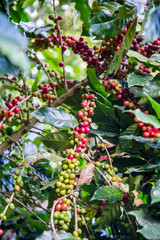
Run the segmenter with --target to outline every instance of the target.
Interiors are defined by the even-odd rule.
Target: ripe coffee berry
[[[4,230],[0,229],[0,236],[3,235],[3,231]]]
[[[101,205],[104,206],[106,203],[106,201],[101,201]]]
[[[64,18],[62,16],[58,16],[57,19],[58,20],[60,21]]]
[[[128,198],[129,196],[129,194],[128,193],[124,193],[124,198]]]
[[[57,204],[56,207],[56,211],[61,211],[62,207],[61,204]]]
[[[64,62],[60,62],[59,65],[61,67],[65,66],[64,65]]]
[[[7,106],[9,109],[13,108],[13,104],[10,100],[7,104]]]
[[[14,113],[17,114],[19,113],[19,108],[17,106],[14,110]]]
[[[61,209],[64,211],[68,209],[68,205],[65,203],[64,202],[61,206]]]

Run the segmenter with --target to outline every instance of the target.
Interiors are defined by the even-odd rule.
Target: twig
[[[62,106],[69,110],[73,115],[77,116],[77,114],[75,114],[74,110],[73,112],[71,108],[64,104],[61,104],[61,106]]]
[[[105,145],[105,149],[109,160],[111,169],[113,170],[112,160],[107,148],[106,147]],[[103,142],[103,141],[102,140],[102,142]]]
[[[31,170],[33,174],[39,178],[46,184],[48,183],[42,178],[42,177],[32,170]]]
[[[42,134],[42,133],[31,130],[27,131],[33,133],[34,133],[44,137],[45,135]]]
[[[65,74],[65,70],[64,55],[62,45],[62,37],[60,28],[58,19],[57,22],[57,27],[60,40],[61,50],[62,60],[64,64],[63,67],[63,74],[64,80],[65,88],[66,92],[68,90],[66,78]],[[53,0],[53,7],[55,19],[57,19],[56,13],[56,9],[55,0]]]
[[[16,161],[9,157],[4,155],[5,154],[1,154],[1,156],[9,160],[10,161],[14,162],[15,164],[16,162]]]
[[[121,205],[124,210],[124,211],[129,223],[134,235],[136,236],[136,232],[135,231],[132,223],[128,214],[127,213],[127,212],[122,202],[120,202]]]
[[[55,201],[52,207],[51,212],[51,218],[50,216],[52,230],[53,230],[55,237],[57,240],[61,240],[58,235],[55,228],[54,221],[54,214],[55,208],[58,202],[64,198],[70,197],[69,196],[73,193],[69,193],[71,194],[68,194],[62,197]]]
[[[13,200],[15,193],[14,191],[13,191],[10,197],[10,201],[6,206],[2,214],[5,216],[5,214],[7,211],[10,205],[10,204]],[[1,217],[0,221],[0,225],[1,225],[2,219]]]
[[[49,229],[50,229],[48,225],[37,215],[27,206],[22,203],[22,202],[15,198],[13,199],[20,204],[30,212],[38,219],[40,220],[38,221],[40,221]]]
[[[81,202],[87,206],[91,207],[95,209],[98,209],[92,206],[93,205],[87,204],[87,203],[83,201],[75,195],[72,194],[72,196],[74,196],[77,200]]]
[[[35,126],[32,127],[43,132],[48,133],[48,132],[39,128]]]
[[[81,215],[82,220],[85,222],[85,226],[88,233],[88,235],[92,235],[91,234],[87,225],[85,219],[83,215]]]
[[[0,77],[0,80],[4,80],[8,81],[12,83],[14,83],[20,88],[21,88],[23,87],[19,84],[14,80],[13,81],[13,76],[12,75],[7,77],[2,76],[4,77]]]
[[[28,104],[28,100],[26,100],[26,104],[27,114],[27,122],[29,122],[29,113]],[[25,93],[26,98],[28,96],[27,89],[24,79],[23,82]]]
[[[73,199],[74,210],[75,222],[75,229],[76,233],[78,229],[78,219],[77,210],[76,203],[76,199],[74,196]]]

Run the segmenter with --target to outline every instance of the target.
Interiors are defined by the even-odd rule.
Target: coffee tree
[[[105,0],[91,1],[63,1],[24,0],[20,1],[1,1],[0,6],[0,90],[0,231],[1,239],[55,239],[59,240],[128,239],[160,239],[160,163],[159,159],[160,153],[160,107],[159,103],[160,97],[160,36],[160,10],[159,1],[129,1],[109,1]]]

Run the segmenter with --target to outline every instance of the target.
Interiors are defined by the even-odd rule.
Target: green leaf
[[[148,224],[151,226],[153,224],[157,223],[155,219],[152,217],[144,213],[143,210],[138,210],[134,211],[128,212],[129,215],[132,215],[136,217],[136,219],[138,222],[140,226],[144,226]],[[160,228],[160,223],[158,225]]]
[[[111,202],[119,201],[123,199],[124,195],[124,193],[121,189],[114,187],[107,186],[103,186],[96,190],[96,191],[93,196],[92,200],[107,200]]]
[[[152,76],[150,75],[144,74],[137,72],[132,72],[128,77],[127,81],[128,83],[128,87],[137,86],[144,86],[144,84],[152,80]]]
[[[109,227],[116,222],[116,221],[120,216],[121,215],[120,204],[116,202],[114,203],[107,202],[106,205],[103,206],[101,210],[101,215],[98,219],[98,229],[107,229],[105,228]]]
[[[87,70],[87,74],[89,81],[89,83],[92,89],[96,91],[100,94],[106,98],[107,98],[107,92],[105,91],[105,87],[101,84],[97,78],[95,71],[96,70],[92,68],[88,68]],[[110,105],[112,104],[110,103],[109,103]]]
[[[160,139],[158,138],[153,141],[148,138],[141,137],[141,136],[128,135],[127,135],[120,136],[120,139],[124,139],[126,142],[126,139],[130,140],[134,140],[138,142],[144,143],[148,145],[153,148],[160,148]],[[121,142],[121,147],[123,147],[123,142]],[[129,149],[129,146],[128,147]]]
[[[129,139],[125,137],[126,138],[121,138],[121,137],[120,135],[119,142],[120,148],[124,150],[125,151],[127,151],[133,147],[133,140],[131,139]],[[136,124],[134,124],[130,126],[123,132],[123,135],[128,136],[129,134],[129,136],[136,133],[137,129],[138,129],[138,125]]]
[[[19,71],[19,70],[20,69],[15,66],[10,62],[9,61],[2,53],[0,56],[0,74],[10,74],[15,76],[18,75]]]
[[[147,94],[151,97],[154,98],[156,98],[160,96],[160,80],[159,82],[160,77],[160,73],[156,75],[153,79],[153,80],[145,84],[145,87],[144,85],[143,90],[141,94],[143,97],[146,93]]]
[[[143,63],[147,63],[149,59],[141,54],[135,51],[131,50],[130,49],[127,53],[127,56],[131,58],[134,58]]]
[[[55,127],[60,128],[65,128],[67,127],[74,128],[78,125],[78,121],[77,120],[73,115],[68,113],[64,110],[60,108],[56,109],[58,108],[47,107],[45,106],[40,108],[31,114],[40,122],[43,123],[49,123]]]
[[[39,137],[38,139],[47,147],[55,150],[56,151],[63,151],[67,148],[70,148],[71,146],[70,142],[70,138],[72,135],[66,132],[58,132],[54,133],[51,133],[43,137]]]
[[[0,20],[1,24],[0,33],[0,51],[8,58],[10,62],[16,66],[22,68],[20,69],[27,70],[29,67],[28,60],[26,57],[25,51],[27,50],[27,41],[25,37],[24,38],[18,28],[15,28],[13,24],[9,22],[9,21],[6,16],[1,13],[0,14]]]
[[[151,41],[157,40],[160,34],[160,8],[159,4],[157,8],[154,4],[153,4],[151,8],[148,10],[144,24],[143,29],[144,34],[144,38],[143,42],[144,44],[148,42],[153,42]]]
[[[88,205],[87,209],[87,213],[85,215],[85,219],[87,217],[91,219],[93,219],[96,215],[98,211],[98,206],[96,205],[91,204],[93,205],[89,207]]]
[[[153,186],[151,190],[151,195],[152,203],[151,201],[152,205],[154,203],[160,202],[160,180],[158,180]]]
[[[91,184],[85,184],[80,187],[80,192],[81,200],[88,203],[90,202],[90,200],[92,197],[94,193],[97,189],[98,188],[94,185],[90,183]]]
[[[78,1],[80,0],[74,0],[75,4],[76,2],[75,8],[80,14],[81,20],[83,21],[83,25],[84,31],[87,31],[87,33],[91,24],[89,19],[91,11],[90,12],[90,8],[88,4],[88,0],[84,0]]]
[[[113,108],[106,105],[106,104],[99,102],[101,101],[96,100],[96,104],[100,107],[101,111],[102,111],[107,115],[113,115],[114,113],[114,109]]]
[[[151,224],[153,225],[148,224],[146,225],[141,229],[137,231],[142,234],[146,239],[155,240],[160,240],[160,225],[156,224]]]
[[[61,240],[75,240],[74,236],[70,233],[64,231],[60,231],[59,233],[58,231],[58,234]]]
[[[154,100],[148,95],[147,96],[147,97],[151,104],[153,109],[154,109],[156,113],[158,118],[160,118],[160,104],[158,103]]]
[[[19,12],[15,10],[10,6],[9,9],[9,14],[11,18],[14,22],[19,23],[21,19],[20,16]]]
[[[129,186],[129,192],[131,192],[131,191],[135,190],[135,188],[134,177],[130,174],[128,179],[127,182]]]
[[[108,11],[108,14],[113,14],[118,10],[121,5],[119,3],[115,2],[105,2],[101,4],[102,9]]]
[[[160,66],[160,54],[156,53],[154,54],[148,59],[148,63],[152,64],[150,65]]]
[[[103,10],[98,12],[91,18],[91,25],[89,33],[90,33],[90,36],[96,36],[101,38],[112,37],[113,37],[121,33],[122,32],[123,24],[123,20],[119,18],[109,14],[107,10]],[[119,28],[116,27],[119,26]]]
[[[111,74],[114,70],[114,74],[116,74],[119,68],[122,61],[124,55],[127,50],[129,49],[133,39],[136,29],[137,21],[137,17],[134,21],[134,22],[130,28],[128,30],[126,34],[122,44],[121,45],[120,50],[116,53],[107,73],[107,74]]]
[[[135,109],[137,110],[132,111],[138,119],[139,120],[144,123],[149,123],[155,127],[158,128],[160,128],[160,120],[158,120],[158,118],[156,116],[143,113],[140,109]]]
[[[38,229],[39,232],[47,231],[48,229],[49,228],[42,223],[36,219],[35,221],[34,216],[34,215],[27,212],[25,208],[20,208],[21,211],[29,221],[29,223],[35,228],[33,229]]]
[[[38,152],[38,153],[31,155],[26,158],[26,162],[29,164],[35,164],[41,162],[57,162],[62,161],[66,158],[62,158],[62,157],[57,155],[53,153],[45,152]]]
[[[57,181],[57,179],[56,179],[52,180],[52,181],[47,183],[47,184],[40,188],[40,190],[44,190],[50,187],[52,187],[52,189],[55,185]]]
[[[95,129],[91,129],[90,133],[95,135],[100,136],[104,138],[107,137],[111,137],[112,138],[113,137],[114,138],[119,136],[119,133],[111,132],[100,130]]]
[[[134,4],[127,2],[125,2],[119,9],[118,17],[120,17],[122,19],[126,19],[132,17],[136,14],[136,6]]]

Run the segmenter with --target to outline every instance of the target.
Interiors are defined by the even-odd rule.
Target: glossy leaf
[[[108,10],[108,14],[113,14],[118,10],[121,5],[119,3],[115,2],[105,2],[101,4],[102,9],[106,10],[107,12]]]
[[[151,190],[151,195],[152,203],[151,201],[152,205],[154,203],[160,202],[160,180],[156,182],[153,186]]]
[[[159,97],[160,96],[159,92],[160,94],[160,84],[159,77],[160,79],[160,74],[157,74],[153,79],[153,80],[147,83],[146,83],[144,87],[141,95],[144,96],[142,95],[148,94],[150,97],[155,98]]]
[[[118,201],[122,200],[124,196],[124,192],[120,189],[115,187],[106,186],[102,186],[104,187],[101,187],[97,190],[96,191],[93,196],[92,200],[106,200],[112,202]]]
[[[83,184],[80,188],[80,195],[82,200],[88,203],[90,203],[90,201],[94,193],[97,189],[97,188],[94,184],[90,183],[91,184]]]
[[[16,27],[10,22],[9,21],[6,16],[1,13],[0,14],[0,20],[1,24],[0,33],[0,49],[3,54],[8,58],[10,62],[21,69],[25,70],[29,67],[27,58],[25,54],[25,52],[27,48],[27,41],[25,37],[24,38],[18,28],[14,28]],[[6,30],[7,28],[7,32]]]
[[[96,36],[101,38],[112,37],[113,37],[121,33],[122,32],[123,24],[123,20],[119,18],[112,15],[109,15],[107,10],[103,10],[99,12],[98,12],[92,17],[91,22],[90,32],[89,32],[91,36]],[[116,27],[119,26],[118,28]]]
[[[81,20],[83,21],[83,26],[85,33],[86,31],[88,32],[91,22],[90,24],[90,15],[91,11],[87,0],[83,0],[79,1],[80,0],[75,0],[73,1],[77,4],[75,6],[76,10],[80,13]]]
[[[114,70],[114,74],[116,74],[119,68],[123,58],[124,53],[129,49],[133,39],[136,29],[137,21],[137,17],[134,21],[134,22],[130,28],[128,30],[126,34],[122,44],[121,43],[120,49],[115,55],[111,64],[108,71],[107,70],[107,74],[111,74]]]
[[[153,109],[154,109],[156,113],[158,118],[160,118],[160,104],[158,103],[154,100],[148,95],[147,96],[148,101],[149,100],[151,104]]]
[[[143,212],[143,210],[137,210],[130,212],[127,214],[135,216],[137,221],[138,222],[140,226],[144,226],[148,224],[149,224],[151,225],[156,223],[156,219],[155,221],[154,218],[150,216]],[[159,222],[159,226],[160,228],[160,224]]]
[[[126,139],[130,140],[134,140],[138,142],[145,143],[151,147],[154,148],[160,148],[160,139],[158,138],[153,141],[148,138],[140,137],[142,136],[127,135],[122,135],[124,136],[120,136],[120,140],[121,139],[127,140]],[[123,145],[123,143],[120,144]]]
[[[153,225],[148,224],[146,225],[141,229],[137,231],[142,234],[146,239],[153,240],[153,239],[155,240],[159,240],[160,238],[160,225],[156,224],[151,224]]]
[[[157,8],[154,4],[152,6],[147,13],[143,29],[144,33],[145,33],[143,43],[150,42],[158,39],[158,38],[160,34],[160,7],[158,4]]]
[[[127,2],[125,2],[119,9],[118,17],[120,17],[122,19],[127,19],[131,17],[136,14],[136,6],[134,4]]]
[[[96,69],[92,69],[91,68],[87,69],[87,76],[88,74],[89,83],[92,89],[99,93],[100,94],[104,97],[107,98],[107,94],[105,90],[105,88],[99,81],[96,75],[95,70]],[[112,105],[111,104],[111,102],[110,104],[108,100],[108,104]]]
[[[50,187],[52,187],[52,189],[55,185],[57,181],[57,179],[52,180],[51,182],[49,182],[42,187],[41,186],[40,190],[44,190]]]
[[[133,140],[131,139],[125,138],[121,138],[121,137],[120,135],[119,142],[120,148],[124,150],[125,151],[127,151],[133,147]],[[125,136],[129,136],[136,133],[138,126],[137,124],[134,124],[130,126],[124,131],[122,136],[125,135]]]
[[[43,123],[48,123],[54,126],[55,127],[60,128],[64,128],[68,127],[73,128],[77,126],[78,125],[78,121],[77,120],[73,115],[68,113],[64,110],[60,108],[44,107],[42,107],[40,108],[31,114],[40,122]]]
[[[26,158],[27,163],[30,164],[35,164],[41,162],[57,162],[62,161],[66,158],[62,158],[62,157],[57,155],[53,153],[45,152],[39,152],[35,154],[33,154],[31,155]]]
[[[138,120],[145,123],[149,123],[155,127],[158,128],[160,128],[160,120],[158,120],[158,118],[156,116],[143,113],[140,109],[135,109],[137,110],[132,111],[135,115]]]
[[[147,164],[145,164],[139,168],[134,169],[133,172],[152,172],[156,170],[160,170],[160,164],[159,159],[155,160],[154,162]]]
[[[147,63],[149,59],[138,52],[131,50],[130,49],[127,53],[127,56],[131,57],[129,58],[134,58],[143,63]]]
[[[101,215],[98,219],[98,229],[104,229],[110,226],[114,223],[116,222],[116,221],[120,216],[121,215],[120,204],[116,202],[114,203],[107,202],[105,206],[102,207],[101,211]]]
[[[140,15],[144,14],[144,10],[147,3],[147,0],[140,0],[142,1],[136,0],[127,0],[127,2],[129,2],[135,5],[137,9],[137,16],[140,17],[142,17]]]
[[[59,233],[58,231],[58,236],[59,236],[61,240],[75,240],[74,236],[70,233],[64,231],[60,231]]]
[[[55,133],[51,133],[43,137],[38,138],[40,142],[41,141],[46,147],[56,150],[54,151],[64,151],[66,148],[70,148],[71,147],[70,140],[71,134],[70,134],[66,132],[57,132]]]
[[[93,219],[96,215],[98,211],[98,206],[97,205],[93,205],[93,203],[91,207],[88,206],[87,209],[87,213],[85,215],[85,219],[87,217],[91,219]]]
[[[152,80],[152,76],[150,75],[144,74],[137,72],[132,72],[128,77],[127,81],[128,83],[128,87],[137,86],[144,86],[144,84]]]

